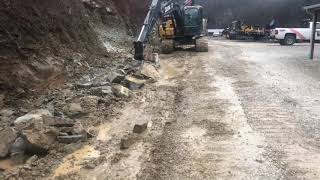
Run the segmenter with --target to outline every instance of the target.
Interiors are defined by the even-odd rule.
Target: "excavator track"
[[[206,37],[202,37],[198,39],[196,39],[195,47],[197,52],[208,52],[209,50],[208,43],[208,39]]]
[[[164,54],[169,54],[173,52],[174,50],[174,41],[172,40],[162,40],[161,43],[161,52]]]

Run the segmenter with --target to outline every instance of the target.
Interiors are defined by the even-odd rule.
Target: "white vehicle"
[[[281,45],[292,45],[296,43],[297,42],[310,41],[311,37],[312,23],[312,21],[305,26],[305,28],[277,28],[273,30],[272,29],[271,36],[272,37],[280,42]],[[317,23],[316,40],[320,40],[320,22]]]

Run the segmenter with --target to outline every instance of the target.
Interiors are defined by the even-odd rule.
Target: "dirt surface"
[[[111,99],[118,103],[111,103],[108,97],[100,97],[98,107],[92,107],[92,112],[86,116],[78,118],[90,132],[94,134],[93,138],[85,142],[66,145],[57,144],[45,158],[32,158],[24,166],[16,167],[8,160],[0,161],[0,168],[7,169],[13,173],[2,177],[33,179],[153,179],[269,179],[316,179],[320,176],[319,117],[319,74],[320,66],[318,62],[307,60],[308,44],[299,44],[291,47],[268,43],[243,42],[220,40],[210,40],[210,53],[197,53],[189,49],[181,50],[169,55],[161,55],[160,79],[152,84],[148,83],[142,90],[134,91],[127,102],[116,98]],[[148,129],[138,134],[133,132],[134,126],[140,122],[148,122]],[[90,90],[78,90],[72,101],[84,98]],[[100,82],[99,77],[94,80]],[[104,76],[103,73],[96,77]]]
[[[116,115],[109,118],[96,127],[97,135],[89,144],[67,156],[58,164],[53,167],[52,175],[47,179],[204,179],[317,179],[320,175],[319,121],[319,67],[318,61],[307,61],[307,44],[301,44],[290,47],[282,47],[276,44],[245,42],[236,42],[220,40],[210,40],[210,53],[197,53],[187,50],[161,56],[161,72],[162,78],[156,83],[147,85],[144,90],[136,92],[132,100],[121,108],[115,111]],[[132,130],[135,123],[142,120],[149,121],[148,130],[140,134],[133,134]],[[128,149],[120,150],[120,143],[124,137],[130,138],[130,144]]]

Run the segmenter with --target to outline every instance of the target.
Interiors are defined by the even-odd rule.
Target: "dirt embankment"
[[[102,0],[72,0],[68,1],[58,0],[47,1],[35,0],[24,0],[0,1],[0,84],[1,89],[15,88],[22,88],[25,90],[31,88],[47,88],[56,81],[65,78],[68,65],[73,64],[78,64],[80,59],[91,65],[98,56],[100,60],[107,62],[112,56],[110,51],[115,50],[112,43],[126,42],[127,47],[131,45],[128,41],[129,35],[133,35],[127,27],[132,27],[131,22],[138,22],[139,18],[134,18],[128,20],[127,17],[133,17],[132,14],[139,12],[142,17],[144,7],[147,3],[136,6],[138,0],[124,1]],[[75,76],[78,73],[74,72],[71,76]],[[78,67],[71,67],[77,70]],[[111,42],[106,44],[106,40]]]

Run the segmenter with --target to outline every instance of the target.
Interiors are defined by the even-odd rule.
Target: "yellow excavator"
[[[182,5],[176,0],[152,0],[150,8],[145,20],[138,38],[134,43],[135,51],[135,59],[143,60],[144,56],[144,47],[147,40],[155,26],[156,22],[159,22],[158,30],[161,41],[161,51],[164,53],[170,53],[174,51],[176,46],[187,45],[194,45],[196,51],[201,52],[208,52],[208,42],[206,37],[207,33],[207,21],[203,17],[203,7],[195,5],[193,0],[191,1],[191,5]]]

